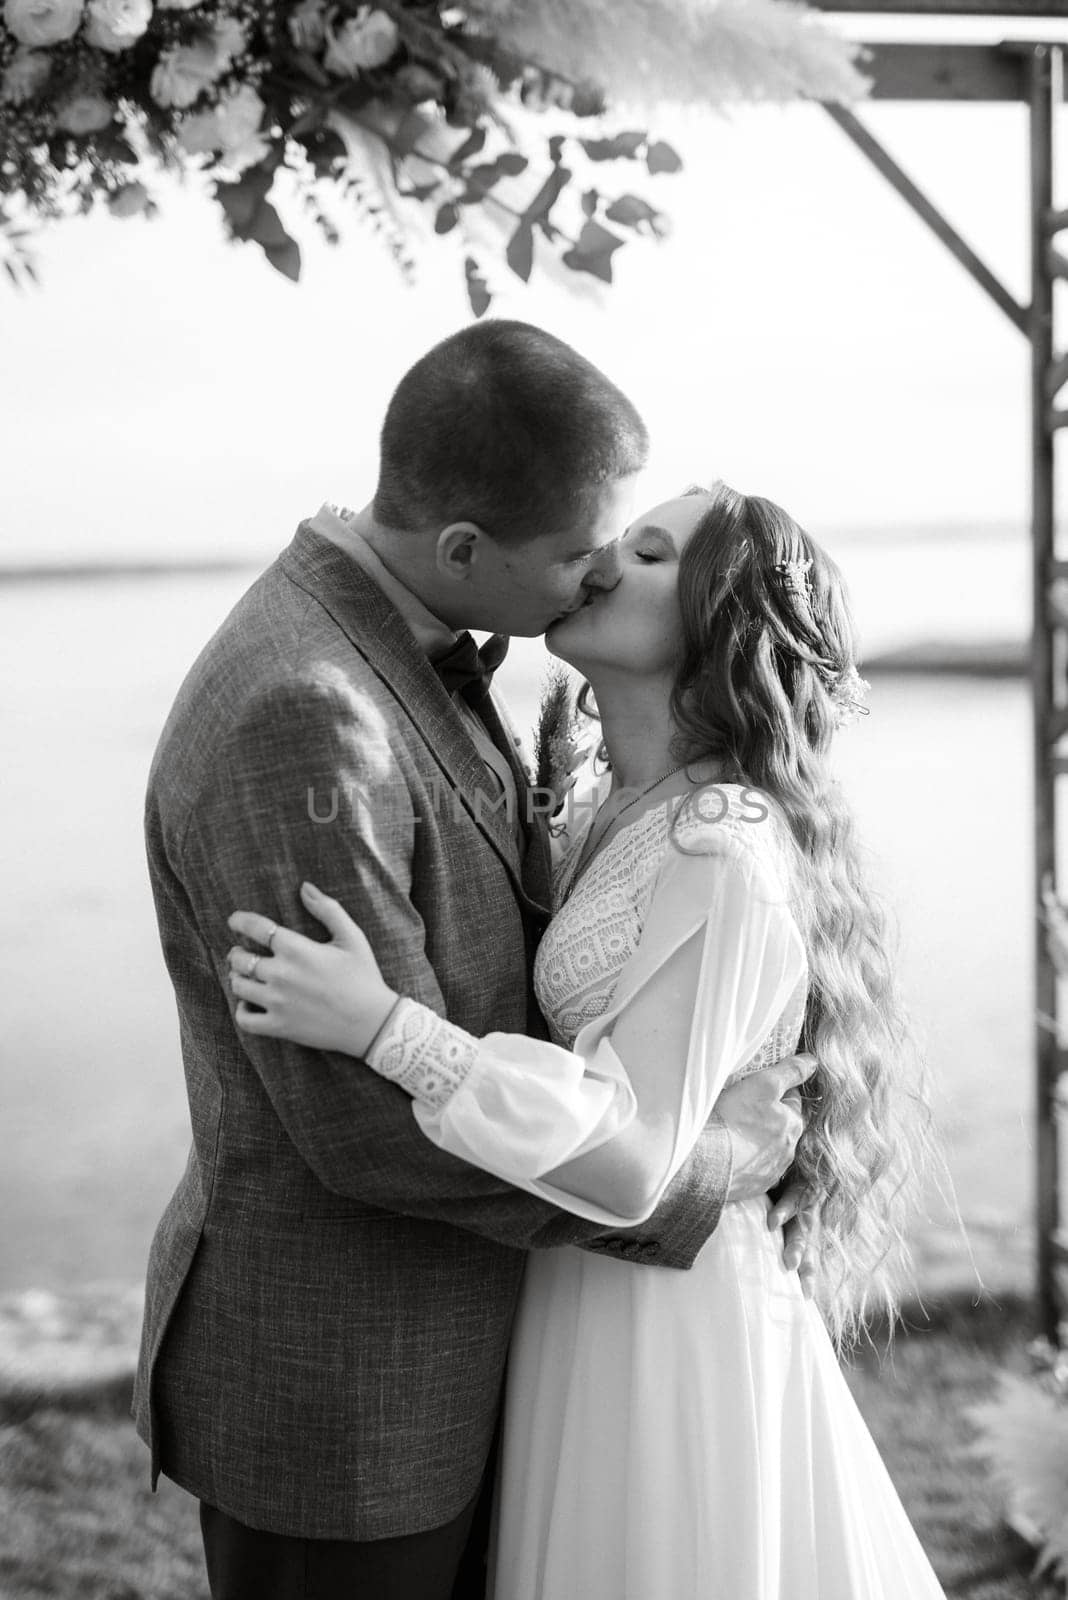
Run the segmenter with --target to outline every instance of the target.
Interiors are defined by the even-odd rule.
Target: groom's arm
[[[293,678],[258,696],[241,714],[180,838],[168,842],[168,853],[227,1001],[228,915],[238,907],[252,907],[315,938],[323,935],[298,898],[299,883],[307,878],[342,902],[370,937],[388,981],[402,972],[405,991],[444,1014],[442,992],[425,952],[425,929],[411,894],[411,872],[418,820],[379,709],[342,679],[326,684]],[[240,1048],[258,1075],[289,1138],[325,1189],[399,1214],[441,1220],[521,1249],[576,1244],[631,1259],[687,1268],[719,1220],[730,1182],[730,1137],[722,1126],[710,1128],[654,1215],[638,1229],[606,1234],[601,1226],[572,1216],[436,1149],[418,1130],[407,1095],[347,1057],[239,1032],[231,1021]]]

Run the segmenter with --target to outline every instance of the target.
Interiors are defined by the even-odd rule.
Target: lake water
[[[0,1290],[140,1278],[154,1224],[183,1166],[189,1133],[173,1001],[160,955],[141,845],[141,799],[151,754],[173,694],[189,662],[250,580],[249,572],[0,583],[0,695],[6,744],[0,830],[4,855],[0,942],[6,1004],[0,1044],[0,1215]],[[1030,777],[1028,701],[1020,678],[875,676],[871,715],[842,737],[840,767],[903,927],[903,980],[928,1042],[950,1167],[984,1278],[1000,1287],[1027,1283],[1031,1252]],[[961,537],[937,542],[872,545],[848,565],[868,646],[887,647],[919,639],[1018,640],[1023,637],[1027,562],[1018,536],[969,543]],[[970,1270],[941,1198],[931,1197],[932,1220],[917,1237],[925,1280],[960,1279]],[[545,658],[539,644],[515,644],[500,679],[522,728],[532,725]]]

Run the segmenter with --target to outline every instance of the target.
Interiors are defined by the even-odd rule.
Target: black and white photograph
[[[0,0],[0,993],[0,1600],[1056,1600],[1068,1593],[1068,476],[1068,0]]]

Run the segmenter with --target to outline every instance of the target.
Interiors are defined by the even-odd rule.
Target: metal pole
[[[1053,135],[1055,102],[1060,93],[1061,51],[1053,46],[1037,45],[1030,53],[1031,312],[1029,329],[1032,357],[1031,412],[1032,442],[1032,627],[1031,658],[1033,718],[1035,838],[1035,1006],[1039,1019],[1057,1017],[1057,981],[1038,911],[1046,879],[1055,880],[1055,784],[1052,743],[1054,717],[1052,636],[1047,597],[1055,552],[1054,443],[1047,386],[1054,357],[1053,328],[1053,280],[1048,256],[1053,208]],[[1039,1313],[1044,1334],[1059,1343],[1060,1297],[1058,1290],[1059,1162],[1056,1090],[1060,1047],[1056,1036],[1039,1023],[1036,1028],[1037,1212]]]

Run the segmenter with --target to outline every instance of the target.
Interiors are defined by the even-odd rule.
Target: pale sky
[[[780,500],[817,534],[823,529],[1024,522],[1028,510],[1027,353],[1024,340],[817,107],[656,119],[687,161],[684,175],[643,186],[674,218],[672,239],[622,251],[614,291],[572,296],[553,283],[508,286],[495,311],[537,322],[575,343],[635,398],[655,439],[647,498],[714,476]],[[304,229],[305,275],[298,287],[273,274],[254,246],[227,245],[215,209],[190,192],[169,195],[160,220],[70,222],[40,239],[41,290],[20,295],[0,286],[0,437],[2,444],[0,562],[123,555],[152,560],[200,554],[269,556],[289,539],[295,521],[326,498],[362,504],[373,490],[376,431],[393,383],[427,346],[468,319],[458,263],[446,243],[424,255],[416,289],[407,288],[366,227],[353,218],[343,247],[331,251]],[[1022,299],[1027,271],[1025,112],[1016,106],[881,106],[864,107],[862,116]]]

